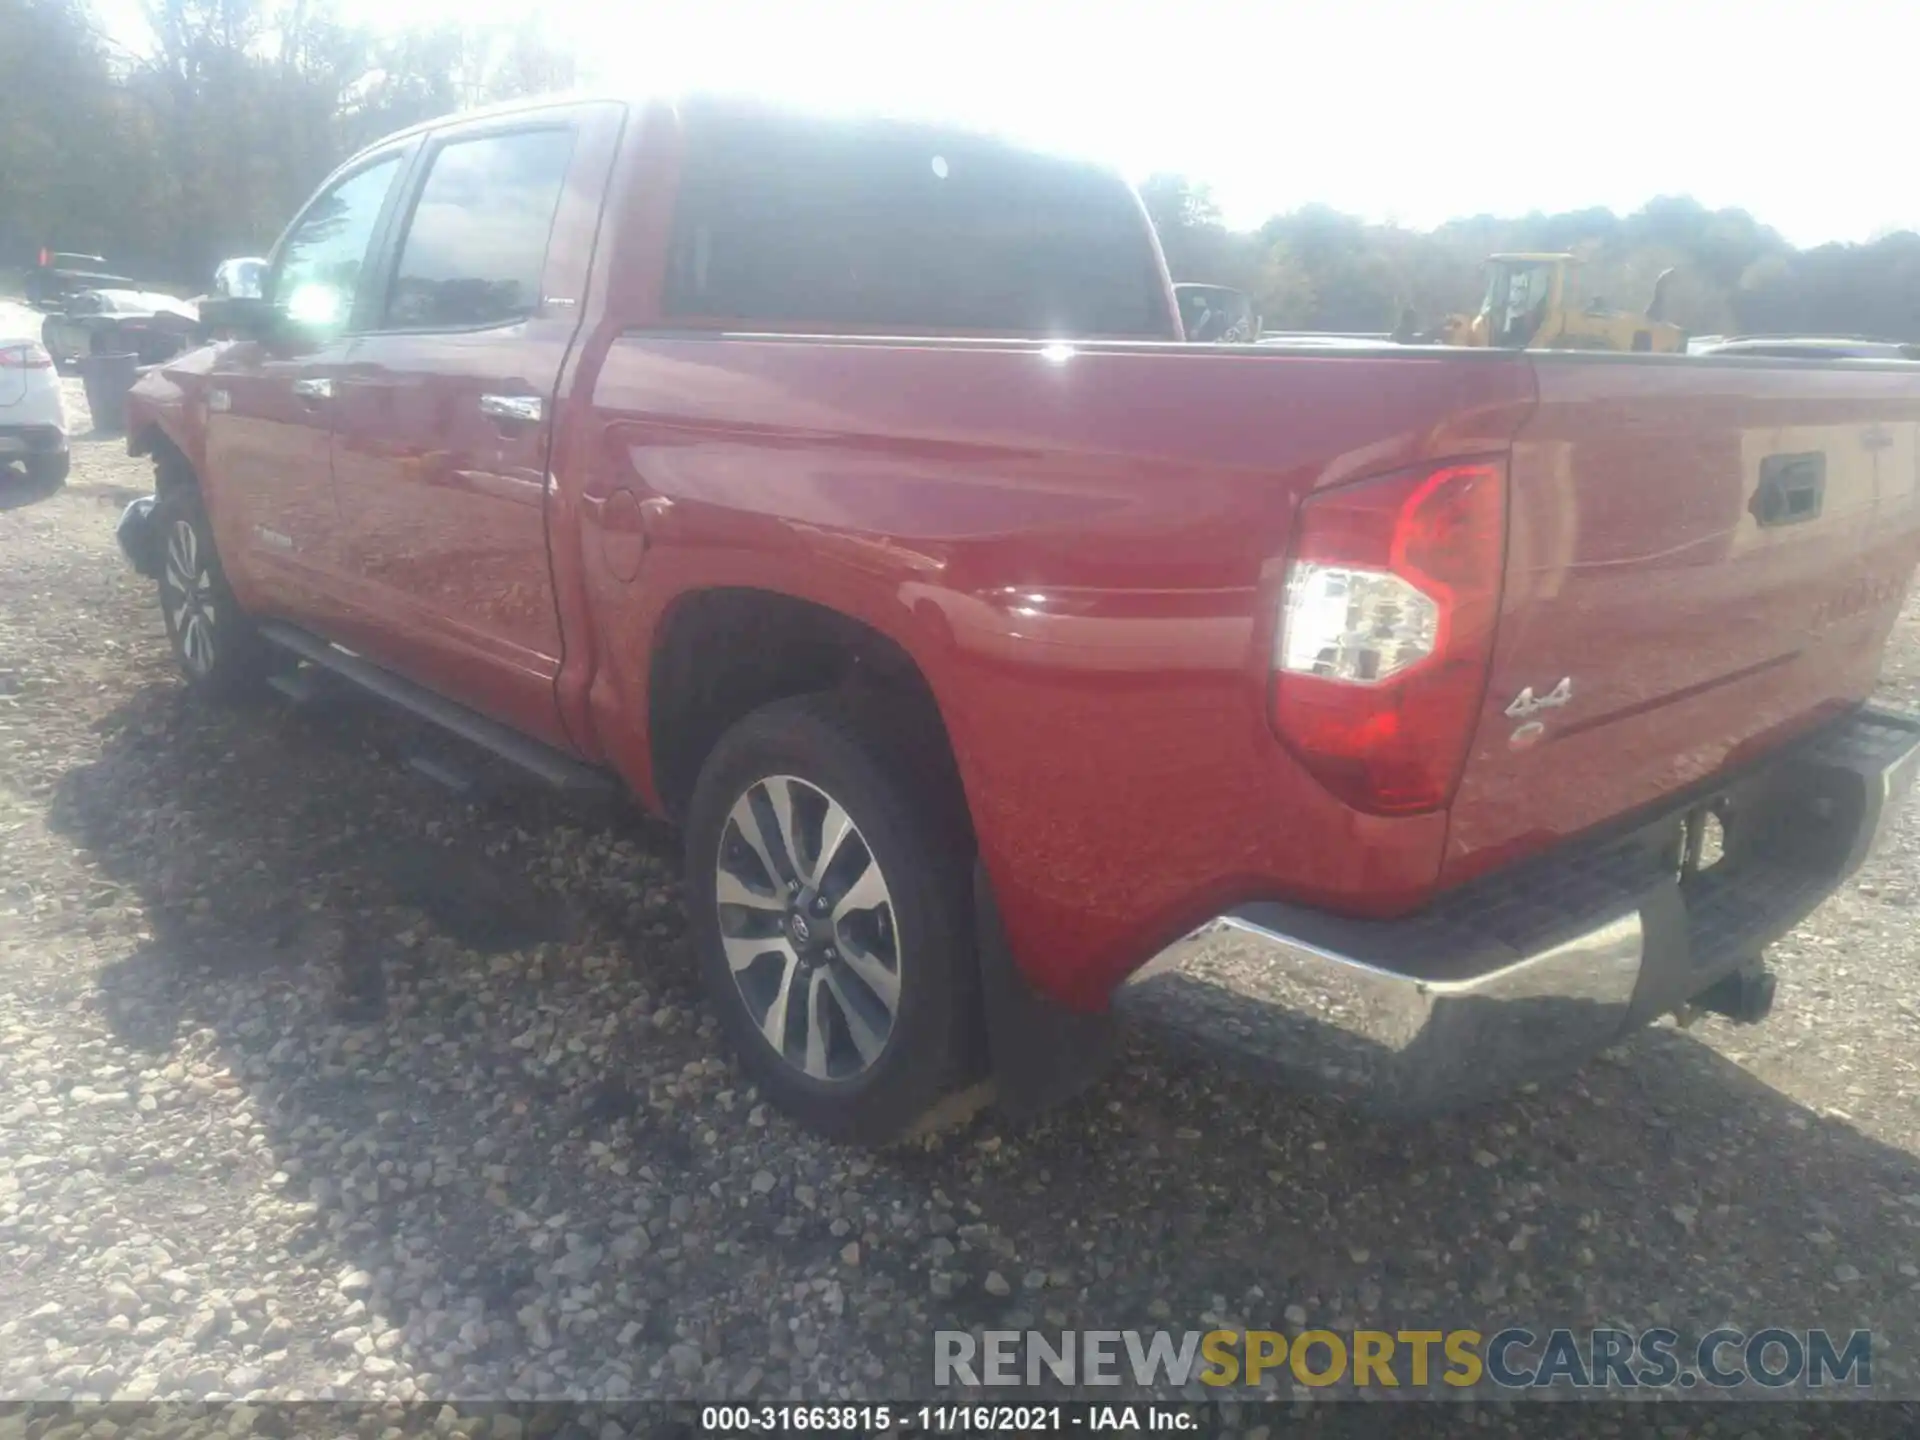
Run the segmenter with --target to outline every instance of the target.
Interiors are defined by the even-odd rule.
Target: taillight
[[[39,344],[0,348],[0,369],[50,369],[53,363],[50,354]]]
[[[1297,518],[1274,654],[1271,715],[1275,731],[1324,785],[1350,806],[1375,814],[1408,814],[1444,807],[1457,787],[1486,685],[1504,563],[1506,476],[1501,463],[1473,462],[1375,478],[1309,496]]]

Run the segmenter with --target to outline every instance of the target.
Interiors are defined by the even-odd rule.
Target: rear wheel
[[[198,493],[189,487],[178,486],[160,495],[153,517],[160,548],[159,596],[168,637],[183,672],[194,689],[225,698],[254,689],[267,673],[266,646],[228,587]]]
[[[967,843],[945,776],[899,744],[881,712],[836,694],[777,701],[751,714],[723,736],[702,770],[688,814],[687,861],[693,922],[705,984],[748,1073],[773,1102],[815,1130],[876,1145],[913,1132],[982,1069]]]

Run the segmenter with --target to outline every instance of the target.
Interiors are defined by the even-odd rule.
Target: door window
[[[539,305],[549,236],[571,158],[574,136],[569,128],[550,128],[489,135],[448,143],[435,153],[401,244],[381,329],[468,329],[505,325],[531,316]]]
[[[284,245],[271,294],[293,322],[309,333],[331,334],[344,329],[352,313],[362,271],[386,197],[399,171],[400,154],[387,155],[339,182],[310,205]]]

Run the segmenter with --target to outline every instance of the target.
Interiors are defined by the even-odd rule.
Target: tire
[[[69,451],[30,454],[26,459],[25,466],[29,481],[37,487],[52,489],[63,485],[69,476],[71,464],[71,455]]]
[[[75,367],[70,357],[66,356],[57,343],[58,328],[55,321],[50,318],[42,323],[42,345],[51,358],[56,374],[63,376],[72,375],[75,371]]]
[[[222,699],[236,698],[256,690],[269,671],[267,647],[228,587],[199,494],[191,485],[178,484],[160,494],[153,516],[161,569],[158,590],[166,631],[177,662],[193,690]]]
[[[833,1138],[880,1146],[915,1132],[985,1070],[971,901],[971,849],[949,765],[913,754],[907,742],[917,727],[878,704],[835,692],[782,700],[758,709],[724,733],[702,768],[687,815],[688,894],[703,981],[745,1069],[769,1099],[804,1125]],[[779,1049],[767,1035],[783,982],[790,1001]],[[832,804],[852,825],[819,864],[832,814]],[[783,831],[773,804],[784,790],[789,821]]]

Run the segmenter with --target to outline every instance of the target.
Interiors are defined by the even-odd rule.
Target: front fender
[[[210,369],[218,347],[206,346],[144,371],[126,397],[127,453],[136,456],[154,454],[162,438],[185,458],[197,473],[202,471],[205,452],[206,401]]]

